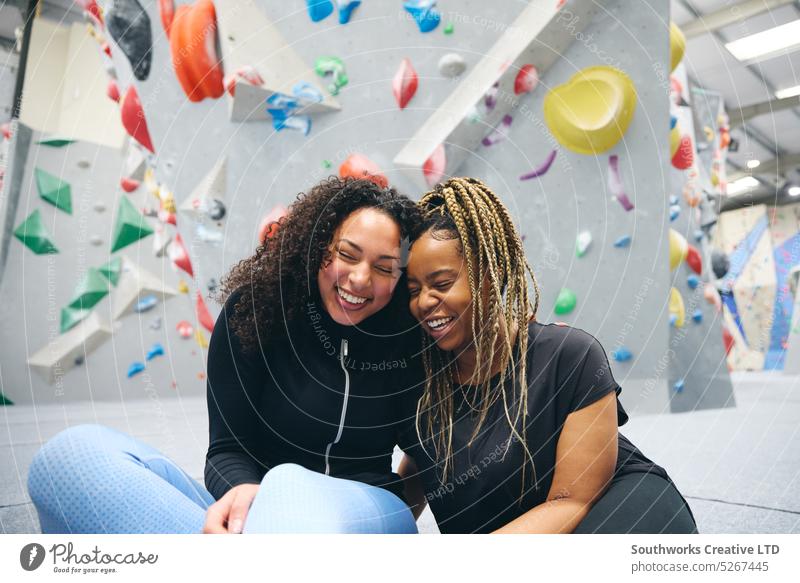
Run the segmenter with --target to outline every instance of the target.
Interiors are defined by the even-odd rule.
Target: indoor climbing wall
[[[105,95],[117,108],[129,139],[124,149],[101,147],[84,140],[59,146],[37,143],[51,136],[36,130],[19,161],[18,202],[10,220],[19,236],[12,240],[0,290],[6,323],[3,344],[13,343],[15,367],[2,367],[7,396],[18,401],[203,393],[204,345],[218,305],[199,303],[231,265],[254,250],[267,218],[277,216],[300,192],[326,176],[372,174],[416,198],[431,184],[451,174],[478,176],[499,193],[516,217],[543,292],[539,320],[568,322],[595,334],[606,348],[626,406],[632,412],[669,411],[669,191],[669,102],[668,3],[650,0],[633,10],[624,0],[589,0],[487,3],[474,0],[427,2],[272,2],[257,0],[178,2],[173,13],[162,9],[170,2],[121,0],[86,4],[96,50],[105,70]],[[65,183],[71,195],[71,213],[65,210]]]
[[[794,309],[794,294],[790,287],[790,273],[800,265],[800,204],[793,204],[769,209],[769,229],[773,250],[773,257],[775,268],[776,292],[770,334],[769,346],[765,361],[764,369],[783,369],[786,362],[788,344]]]
[[[728,145],[721,141],[721,131],[715,131],[725,120],[721,97],[717,94],[690,92],[685,68],[682,63],[673,72],[671,78],[670,128],[671,157],[670,161],[671,187],[668,196],[672,251],[670,260],[671,278],[670,301],[670,361],[669,384],[672,392],[671,407],[675,412],[735,405],[728,369],[722,331],[724,323],[719,294],[714,283],[716,278],[712,268],[709,235],[715,227],[717,219],[713,204],[706,193],[719,193],[719,179],[714,180],[714,160],[720,161]]]

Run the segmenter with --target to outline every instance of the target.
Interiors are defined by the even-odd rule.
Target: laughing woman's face
[[[472,326],[472,298],[466,264],[460,250],[460,244],[457,239],[438,240],[428,231],[413,243],[411,248],[407,272],[410,297],[410,309],[414,317],[421,322],[424,329],[442,350],[459,353],[468,347],[473,341]]]
[[[318,286],[324,307],[333,320],[342,325],[356,325],[383,308],[389,303],[400,276],[400,229],[396,222],[386,214],[373,208],[364,208],[353,212],[341,223],[334,233],[330,248],[330,261],[323,265],[318,273]]]

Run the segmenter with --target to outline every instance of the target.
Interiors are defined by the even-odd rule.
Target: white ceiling
[[[793,1],[730,25],[689,39],[684,60],[691,80],[704,88],[721,93],[729,112],[739,108],[775,99],[774,90],[800,85],[800,51],[775,57],[747,67],[733,57],[725,47],[725,43],[796,20],[800,17],[800,1]],[[744,168],[747,160],[754,158],[765,161],[800,153],[800,107],[762,115],[749,120],[743,128],[735,128],[731,135],[740,142],[739,151],[728,155],[731,166]],[[680,27],[696,20],[698,15],[708,15],[719,10],[734,12],[743,0],[671,0],[672,18]],[[787,175],[794,180],[800,174],[789,171]],[[768,180],[770,175],[762,175],[761,179]]]

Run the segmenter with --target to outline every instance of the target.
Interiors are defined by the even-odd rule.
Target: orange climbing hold
[[[379,167],[367,157],[357,153],[349,155],[345,160],[340,167],[339,174],[341,178],[351,177],[356,178],[365,178],[384,188],[388,187],[388,180]]]
[[[216,99],[224,94],[223,71],[220,59],[217,54],[215,37],[217,28],[214,4],[211,0],[199,0],[193,5],[181,5],[175,10],[174,17],[165,23],[165,16],[169,16],[168,11],[162,11],[162,23],[168,31],[173,64],[176,74],[183,90],[191,102],[199,102],[206,98]],[[171,3],[161,1],[161,5]]]

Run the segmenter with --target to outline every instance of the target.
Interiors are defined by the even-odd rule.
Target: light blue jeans
[[[38,512],[42,533],[200,533],[205,521],[206,509],[216,501],[209,492],[159,451],[119,431],[101,425],[80,425],[62,431],[46,443],[36,455],[29,470],[28,491]],[[399,497],[384,489],[354,481],[330,477],[293,464],[283,464],[272,469],[265,475],[244,524],[243,533],[417,533],[416,524],[408,507]]]

